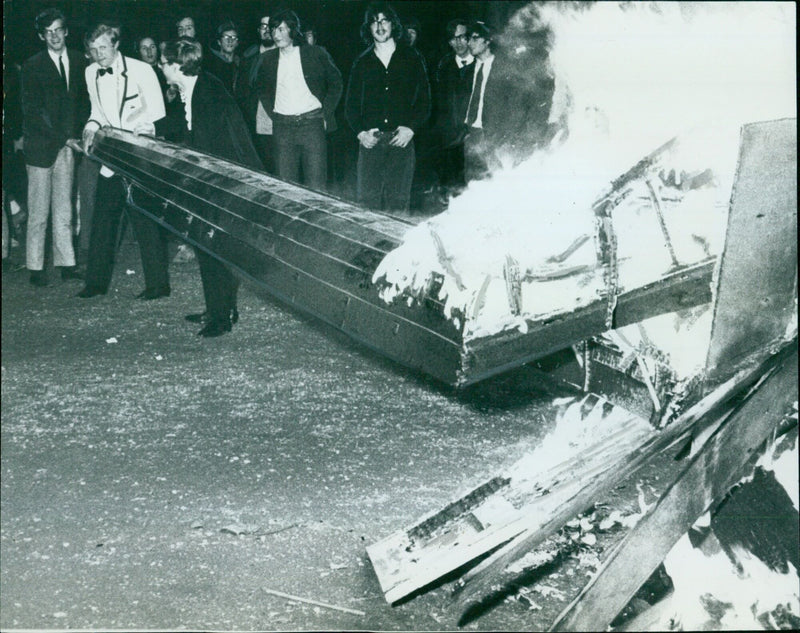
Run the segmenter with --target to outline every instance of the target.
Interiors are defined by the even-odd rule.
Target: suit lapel
[[[121,75],[124,81],[123,85],[122,98],[120,101],[119,110],[119,115],[120,123],[122,126],[122,119],[123,109],[125,104],[127,100],[128,76],[128,72],[126,58],[123,54],[122,57],[122,61],[123,69]]]

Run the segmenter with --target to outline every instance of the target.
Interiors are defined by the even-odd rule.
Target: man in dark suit
[[[194,149],[242,164],[253,169],[263,170],[245,122],[236,102],[217,77],[201,70],[203,55],[202,47],[195,39],[184,38],[165,43],[161,57],[161,67],[169,83],[178,86],[182,98],[187,105],[187,123],[184,142]],[[204,337],[215,337],[230,331],[239,318],[236,302],[238,280],[222,262],[200,249],[196,249],[207,310],[201,314],[192,314],[185,317],[191,322],[204,322],[204,326],[197,334]]]
[[[435,74],[436,97],[435,101],[437,110],[436,125],[441,145],[439,172],[441,185],[452,192],[456,192],[464,187],[464,139],[466,128],[464,123],[470,94],[474,67],[474,57],[469,50],[468,41],[468,22],[463,19],[455,19],[448,22],[446,30],[451,51],[440,60]]]
[[[475,67],[465,121],[468,131],[465,141],[465,168],[467,181],[484,178],[500,165],[503,157],[518,161],[531,153],[536,146],[547,140],[549,114],[555,82],[544,59],[513,59],[507,54],[495,55],[492,29],[482,22],[474,22],[469,29],[469,48],[475,59]]]
[[[30,283],[36,286],[44,286],[47,282],[44,270],[44,252],[47,223],[52,209],[54,266],[61,267],[62,279],[78,279],[82,277],[76,270],[72,236],[72,189],[74,169],[73,151],[66,144],[68,139],[76,139],[88,114],[88,100],[84,75],[85,61],[83,55],[66,48],[67,27],[65,15],[59,9],[48,9],[36,16],[35,25],[40,39],[46,43],[46,49],[27,60],[23,66],[21,95],[23,115],[24,150],[28,176],[28,222],[26,246],[26,265],[31,272]]]
[[[334,114],[342,93],[343,85],[341,74],[325,48],[306,44],[297,15],[290,10],[283,10],[269,17],[272,36],[277,49],[265,52],[258,74],[259,99],[273,122],[274,140],[278,176],[286,181],[300,182],[301,165],[305,185],[319,191],[324,190],[327,182],[327,145],[326,134],[335,131],[336,123]]]

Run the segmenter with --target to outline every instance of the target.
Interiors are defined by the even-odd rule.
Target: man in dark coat
[[[354,62],[350,74],[345,101],[345,115],[359,142],[359,152],[357,168],[357,198],[362,205],[375,210],[408,211],[416,159],[414,136],[429,118],[431,105],[430,89],[424,60],[416,50],[404,43],[403,27],[393,8],[387,2],[374,2],[367,7],[361,29],[362,38],[369,46]]]
[[[286,181],[300,182],[301,166],[305,185],[319,191],[324,190],[327,182],[327,147],[326,134],[336,130],[335,111],[342,93],[343,85],[341,74],[325,48],[306,44],[297,15],[288,9],[270,16],[272,35],[277,49],[265,52],[259,71],[257,83],[260,101],[273,121],[278,176]]]
[[[518,162],[547,140],[549,116],[554,88],[554,80],[545,61],[537,58],[514,59],[506,52],[494,54],[494,32],[484,22],[471,23],[470,29],[469,49],[475,58],[475,65],[465,121],[468,131],[465,141],[465,170],[468,181],[487,177],[492,171],[500,166],[502,158],[509,157]]]
[[[259,38],[259,42],[252,45],[243,53],[239,80],[236,88],[237,92],[236,96],[252,135],[255,144],[267,172],[272,174],[276,174],[273,137],[273,123],[259,99],[259,89],[257,85],[258,72],[267,51],[275,49],[275,45],[272,37],[269,23],[270,17],[266,14],[261,16],[257,30]]]
[[[263,168],[238,105],[218,78],[202,70],[202,46],[193,39],[184,38],[164,44],[160,64],[169,83],[178,86],[186,107],[185,143],[192,148],[259,170]],[[198,334],[204,337],[216,337],[230,331],[239,318],[236,302],[238,281],[227,267],[213,256],[196,248],[206,304],[206,313],[187,315],[189,322],[206,322]]]
[[[469,50],[468,41],[468,28],[469,24],[466,20],[457,18],[447,23],[446,30],[451,51],[441,59],[437,67],[435,78],[436,94],[436,125],[441,145],[440,163],[439,168],[441,185],[454,192],[464,187],[464,137],[466,133],[465,122],[474,69],[474,57]]]
[[[46,49],[28,59],[22,67],[21,98],[23,117],[24,150],[28,176],[28,224],[26,246],[26,264],[31,273],[30,282],[37,287],[46,285],[44,266],[45,232],[52,209],[54,265],[61,268],[61,276],[65,279],[81,278],[75,267],[75,258],[72,240],[72,189],[74,169],[73,150],[66,145],[68,139],[77,139],[90,109],[84,75],[85,61],[84,55],[66,48],[68,30],[64,14],[59,9],[48,9],[38,15],[34,23],[40,39],[46,43]]]

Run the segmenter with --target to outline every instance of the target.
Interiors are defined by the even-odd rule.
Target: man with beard
[[[393,8],[387,2],[375,2],[367,8],[361,30],[362,37],[369,46],[355,61],[350,74],[345,103],[345,112],[348,123],[357,136],[360,145],[357,167],[357,196],[360,203],[371,209],[406,212],[409,207],[411,188],[415,164],[414,135],[430,116],[430,90],[424,60],[416,50],[404,43],[403,28]]]
[[[184,141],[189,147],[259,170],[262,166],[238,106],[218,78],[201,70],[203,55],[202,46],[195,40],[184,38],[164,44],[161,59],[161,67],[169,83],[177,86],[186,105],[186,135]],[[204,313],[187,315],[186,320],[205,324],[197,334],[204,337],[216,337],[231,331],[233,325],[238,321],[237,298],[238,282],[226,265],[201,249],[196,250],[203,286],[206,308]]]
[[[258,73],[266,52],[276,48],[271,33],[269,15],[263,15],[260,19],[258,29],[259,42],[251,46],[243,53],[239,80],[237,84],[237,99],[241,108],[266,171],[272,174],[276,173],[275,164],[275,155],[273,139],[273,122],[259,99],[260,87],[258,83]]]

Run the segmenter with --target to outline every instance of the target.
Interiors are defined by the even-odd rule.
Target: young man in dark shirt
[[[361,30],[362,37],[370,46],[355,60],[350,74],[345,103],[345,115],[350,126],[356,134],[360,143],[357,170],[357,198],[361,204],[376,210],[408,211],[415,162],[414,135],[430,116],[430,90],[425,64],[420,54],[414,49],[403,43],[402,26],[395,12],[387,2],[375,2],[367,8]]]

